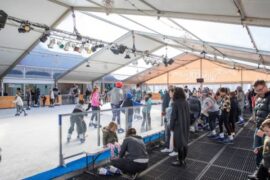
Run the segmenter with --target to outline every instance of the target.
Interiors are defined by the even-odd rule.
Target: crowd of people
[[[219,143],[228,144],[233,144],[236,133],[236,126],[243,126],[245,122],[243,116],[244,112],[253,114],[251,118],[256,122],[256,128],[254,138],[254,152],[256,156],[256,164],[258,168],[255,173],[249,176],[250,179],[265,179],[269,178],[270,159],[268,157],[270,154],[270,140],[268,143],[270,132],[270,94],[265,81],[259,80],[254,83],[254,87],[245,94],[243,90],[240,86],[233,91],[223,86],[214,93],[210,88],[197,89],[189,90],[187,86],[183,88],[170,86],[164,92],[160,92],[162,99],[162,114],[165,124],[165,141],[164,148],[160,152],[167,153],[171,156],[177,156],[177,160],[171,165],[185,167],[186,165],[186,158],[188,151],[188,138],[190,132],[203,131],[208,131],[208,138]],[[151,93],[143,93],[139,85],[134,89],[123,93],[123,84],[118,81],[113,89],[107,92],[108,100],[110,100],[112,111],[112,120],[107,127],[102,128],[103,136],[103,146],[111,148],[111,158],[113,167],[132,174],[139,172],[147,168],[148,160],[148,156],[143,142],[141,137],[136,135],[136,131],[132,126],[132,121],[136,118],[142,120],[141,131],[151,127],[151,117],[150,113],[152,104]],[[71,125],[69,131],[68,140],[69,142],[75,125],[77,125],[78,137],[83,143],[85,140],[86,124],[83,117],[87,114],[83,107],[84,101],[80,100],[73,112],[85,113],[70,117]],[[93,110],[89,126],[97,126],[97,112],[102,104],[98,87],[95,87],[88,95],[88,106],[87,110]],[[126,133],[126,138],[122,145],[119,144],[117,134],[125,132],[121,125],[121,112],[127,113],[128,121],[128,129]],[[126,110],[121,110],[125,107],[133,107]],[[144,105],[141,112],[140,105]]]
[[[15,116],[20,116],[21,113],[24,112],[25,117],[27,114],[25,110],[29,110],[33,107],[37,108],[38,107],[45,107],[46,105],[47,96],[43,94],[41,96],[40,89],[38,88],[34,88],[28,87],[25,92],[25,94],[23,94],[20,88],[17,89],[14,101],[12,102],[15,104],[16,108],[16,112]],[[54,107],[55,104],[59,103],[59,99],[58,97],[60,93],[57,87],[53,87],[55,88],[51,88],[48,94],[50,104],[49,107]]]
[[[249,179],[269,179],[270,157],[270,92],[264,80],[257,80],[254,84],[252,89],[245,93],[240,85],[234,90],[224,87],[220,88],[215,92],[207,87],[189,90],[187,86],[183,88],[179,87],[169,86],[167,90],[159,92],[162,99],[162,115],[165,125],[165,141],[164,148],[160,151],[164,153],[169,153],[169,156],[177,156],[177,160],[171,165],[183,167],[186,166],[186,158],[188,151],[188,140],[190,132],[203,131],[208,131],[208,138],[219,143],[228,144],[233,144],[236,134],[236,130],[235,126],[243,126],[245,122],[244,117],[244,113],[252,113],[251,119],[256,123],[253,148],[256,159],[257,170],[253,174],[249,175]],[[110,123],[102,129],[103,135],[103,146],[111,149],[111,157],[113,169],[117,168],[124,172],[133,174],[141,171],[147,168],[148,164],[148,155],[141,137],[136,134],[136,130],[131,126],[134,119],[142,120],[141,127],[141,132],[151,129],[151,122],[152,94],[143,92],[139,84],[135,89],[123,90],[123,82],[116,82],[113,88],[105,93],[100,93],[99,87],[95,86],[92,90],[87,89],[85,96],[86,101],[79,98],[80,90],[78,86],[74,86],[71,92],[74,98],[75,107],[70,118],[70,127],[68,131],[67,141],[70,142],[76,124],[77,136],[81,143],[85,142],[87,128],[87,124],[84,119],[90,109],[92,112],[89,125],[95,127],[102,126],[98,122],[98,112],[103,103],[110,102],[112,113],[112,118]],[[121,113],[125,113],[127,118],[128,128],[126,132],[126,137],[122,145],[119,144],[117,134],[125,131],[121,125]],[[19,90],[14,101],[17,110],[16,116],[22,113],[27,114],[23,107],[23,102]],[[38,105],[37,94],[33,100],[31,89],[26,90],[27,109],[31,107],[31,102]],[[50,100],[52,105],[55,103],[59,92],[57,88],[52,88],[50,92]],[[85,109],[84,107],[85,103],[89,106]]]

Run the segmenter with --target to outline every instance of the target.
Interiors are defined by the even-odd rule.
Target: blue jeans
[[[128,114],[128,129],[131,128],[132,128],[133,114],[132,112],[132,114]]]
[[[120,109],[120,104],[116,105],[115,104],[111,104],[113,117],[112,116],[112,121],[115,121],[117,118],[117,124],[120,125],[120,111],[119,107]]]
[[[256,135],[258,130],[260,129],[256,128],[254,135],[254,139],[253,146],[254,149],[263,145],[264,139],[264,137],[260,137]],[[261,162],[263,157],[262,158],[262,153],[258,153],[256,156],[256,165],[259,166]]]

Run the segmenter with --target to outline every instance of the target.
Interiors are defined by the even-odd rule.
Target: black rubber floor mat
[[[198,162],[191,160],[187,160],[187,164],[186,168],[179,167],[175,167],[171,165],[171,162],[175,161],[175,158],[169,158],[169,159],[154,169],[147,173],[147,175],[143,176],[142,179],[147,179],[147,176],[149,179],[166,180],[191,180],[196,179],[196,178],[198,175],[204,168],[207,164],[206,163]]]
[[[201,179],[202,180],[216,180],[220,179],[220,178],[223,174],[225,170],[224,168],[218,167],[210,167],[208,170]]]
[[[255,156],[251,151],[239,149],[235,149],[230,147],[227,147],[214,163],[214,165],[221,166],[221,167],[234,169],[240,171],[249,172],[253,172],[255,169],[256,168],[255,163]]]
[[[197,142],[193,144],[189,147],[188,154],[188,158],[195,159],[202,161],[209,162],[223,146],[222,144],[210,144],[198,142]]]

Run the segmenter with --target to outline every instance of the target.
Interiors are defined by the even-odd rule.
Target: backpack
[[[191,114],[192,113],[199,112],[201,111],[201,106],[200,101],[196,98],[192,96],[187,99],[190,109]]]

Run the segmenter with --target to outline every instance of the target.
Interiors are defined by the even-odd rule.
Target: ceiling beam
[[[243,24],[245,28],[247,31],[248,35],[255,50],[259,57],[259,62],[257,62],[264,65],[264,60],[263,56],[259,53],[259,50],[255,41],[249,27],[245,24]],[[246,18],[246,13],[242,4],[241,0],[233,0],[235,5],[238,10],[239,13],[241,17],[241,21],[244,21]]]
[[[113,70],[105,74],[104,75],[97,78],[93,80],[93,82],[98,80],[105,76],[106,76],[119,69],[126,66],[133,61],[140,59],[142,56],[139,56],[137,57],[131,61]],[[152,53],[157,50],[164,46],[165,45],[161,45],[159,46],[158,46],[155,48],[149,51],[149,53]]]
[[[93,54],[89,57],[84,60],[72,68],[68,70],[56,79],[56,81],[60,80],[62,78],[79,67],[85,63],[89,62],[87,61],[91,62],[91,58],[92,59],[97,56],[101,54],[105,51],[106,51],[106,47],[104,47],[94,54]],[[122,40],[123,40],[131,35],[131,32],[129,32],[125,34],[120,37],[113,42],[116,43]]]
[[[185,28],[181,25],[175,21],[169,18],[167,19],[170,21],[180,28],[194,37],[203,43],[203,45],[206,45],[216,51],[222,56],[224,56],[224,55],[221,51],[210,45],[206,42],[200,38],[196,35],[191,32],[187,29]]]
[[[177,40],[183,43],[187,43],[196,45],[201,46],[203,46],[203,43],[206,43],[211,46],[217,48],[223,48],[231,50],[238,51],[245,53],[248,53],[257,54],[257,52],[255,49],[247,48],[236,46],[227,45],[223,44],[208,42],[206,41],[202,42],[198,40],[184,38],[180,37],[168,36],[164,36],[157,34],[145,32],[137,31],[134,32],[137,34],[142,34],[153,37],[153,38],[157,38],[159,39],[164,38],[172,40]],[[270,51],[258,51],[259,54],[263,55],[270,56]],[[177,47],[176,45],[173,46]],[[227,55],[226,55],[224,56],[229,56]],[[194,51],[194,48],[193,49]]]
[[[7,75],[19,62],[28,55],[30,51],[34,49],[34,48],[39,44],[40,40],[41,35],[31,46],[27,48],[23,54],[18,57],[12,65],[10,65],[8,69],[3,72],[0,76],[0,79]],[[67,9],[54,23],[49,27],[52,28],[58,25],[63,19],[69,15],[70,11],[70,9]]]
[[[111,13],[122,14],[137,15],[152,16],[159,17],[178,18],[185,19],[198,20],[216,22],[232,24],[242,24],[255,26],[270,27],[270,18],[249,17],[247,17],[242,22],[239,16],[219,15],[204,14],[194,13],[174,12],[166,11],[160,11],[159,13],[155,10],[142,10],[146,13],[143,13],[137,10],[133,9],[113,8],[112,10],[111,8]],[[75,10],[83,11],[100,12],[105,12],[107,11],[103,8],[99,7],[81,7],[77,6],[79,7],[74,7]]]

